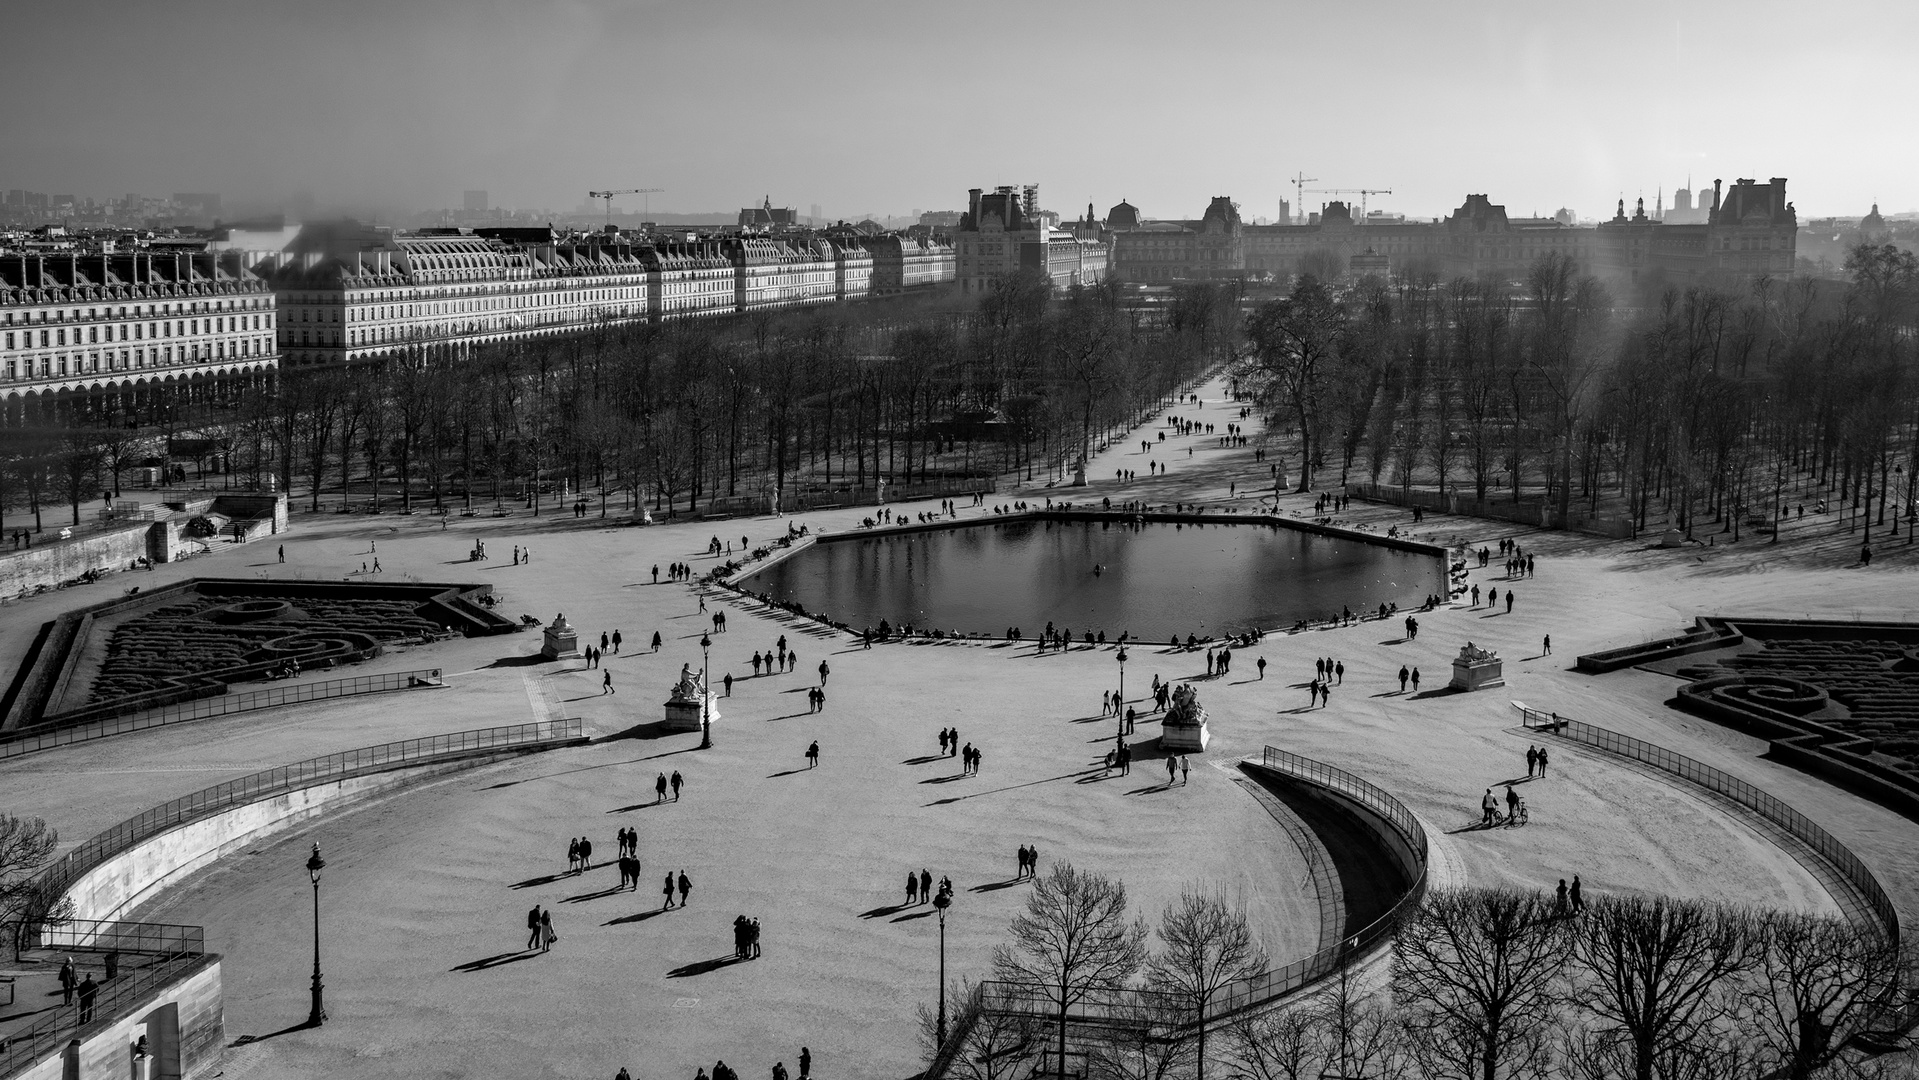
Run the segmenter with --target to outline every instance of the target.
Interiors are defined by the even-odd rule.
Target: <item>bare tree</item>
[[[1660,1063],[1701,1042],[1736,1003],[1735,978],[1750,962],[1751,951],[1737,911],[1721,905],[1661,897],[1603,896],[1589,904],[1572,938],[1581,988],[1577,1001],[1589,1013],[1601,1037],[1616,1037],[1630,1067],[1622,1073],[1636,1080],[1654,1080]]]
[[[51,860],[58,843],[58,833],[39,818],[24,818],[0,812],[0,921],[17,923],[13,947],[17,955],[32,924],[46,921],[49,914],[57,917],[64,914],[54,910],[59,896],[47,888],[36,876]]]
[[[1358,1079],[1374,1075],[1396,1075],[1383,1070],[1401,1051],[1401,1029],[1391,1003],[1363,986],[1353,964],[1342,965],[1324,980],[1313,996],[1312,1012],[1319,1035],[1325,1077]]]
[[[1254,1013],[1242,1013],[1229,1020],[1223,1032],[1227,1047],[1227,1058],[1235,1072],[1256,1080],[1317,1080],[1323,1069],[1322,1044],[1316,1018],[1308,1008],[1283,1007]]]
[[[996,978],[1029,987],[1047,1001],[1057,1018],[1057,1050],[1064,1061],[1068,1017],[1073,1007],[1098,991],[1123,988],[1140,969],[1145,959],[1146,924],[1140,919],[1127,920],[1127,895],[1123,883],[1061,862],[1036,883],[1025,912],[1012,922],[1012,944],[998,946],[993,957]]]
[[[1805,1080],[1832,1061],[1852,1036],[1868,1028],[1898,989],[1900,970],[1898,949],[1876,932],[1866,931],[1836,917],[1803,913],[1771,912],[1756,917],[1758,967],[1764,978],[1753,979],[1754,1024],[1763,1043],[1770,1075]]]
[[[1347,313],[1322,281],[1309,275],[1299,282],[1288,297],[1264,304],[1247,319],[1246,333],[1252,352],[1246,378],[1263,406],[1273,409],[1282,403],[1292,406],[1299,427],[1302,465],[1298,492],[1311,491],[1315,467],[1323,455],[1321,401],[1327,380],[1332,377],[1346,335]]]
[[[1482,1080],[1537,1074],[1544,1061],[1565,937],[1551,903],[1542,894],[1482,889],[1430,891],[1414,914],[1402,924],[1394,943],[1393,982],[1395,995],[1403,1004],[1410,1034],[1423,1059],[1445,1063],[1447,1075],[1476,1075]]]
[[[919,1036],[930,1062],[937,1060],[944,1051],[950,1061],[944,1075],[955,1080],[1009,1080],[1029,1074],[1032,1061],[1031,1044],[1040,1033],[1034,1017],[1025,1011],[988,1009],[980,986],[964,979],[950,988],[948,998],[954,1004],[947,1046],[940,1045],[938,1019],[934,1010],[921,1003],[918,1009]]]
[[[1229,984],[1253,977],[1267,968],[1267,955],[1249,927],[1244,903],[1229,904],[1218,889],[1208,892],[1189,885],[1164,911],[1158,933],[1165,949],[1152,960],[1146,985],[1178,1003],[1185,1014],[1182,1025],[1190,1023],[1196,1031],[1196,1078],[1204,1080],[1206,1059],[1206,1029],[1209,1006]]]

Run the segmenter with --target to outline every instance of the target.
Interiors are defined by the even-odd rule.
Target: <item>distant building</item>
[[[174,193],[171,197],[172,203],[178,208],[189,213],[211,218],[219,215],[221,211],[221,196],[216,193]],[[57,201],[71,202],[71,196],[60,196]]]
[[[949,231],[957,229],[966,212],[958,210],[928,211],[919,214],[918,224],[933,230]]]
[[[959,224],[955,245],[958,280],[965,291],[974,292],[990,289],[992,281],[1025,268],[1043,271],[1059,286],[1100,281],[1107,275],[1109,250],[1103,242],[1087,241],[1051,227],[1038,206],[1037,185],[1028,185],[1023,193],[1011,185],[1001,185],[988,195],[978,188],[969,190],[969,208]]]
[[[773,208],[768,195],[760,208],[744,208],[740,210],[737,223],[742,230],[753,231],[763,231],[792,228],[799,225],[794,207]]]
[[[489,193],[484,190],[466,190],[463,194],[463,209],[468,212],[475,213],[486,213],[489,209]]]

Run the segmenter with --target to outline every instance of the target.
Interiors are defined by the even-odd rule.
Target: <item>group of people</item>
[[[764,655],[756,650],[751,657],[750,663],[755,676],[762,674],[762,667],[765,674],[783,673],[791,670],[797,666],[797,654],[788,651],[786,635],[781,635],[777,641],[776,650],[768,650]],[[823,672],[822,685],[824,680]]]
[[[669,786],[672,793],[672,801],[678,802],[684,781],[680,772],[676,770],[671,773],[670,781],[666,774],[662,773],[657,776],[655,785],[656,795],[656,802],[665,801]]]
[[[96,983],[91,973],[79,974],[71,958],[66,957],[59,973],[59,980],[62,990],[63,1005],[72,1006],[77,999],[80,1011],[79,1022],[84,1024],[92,1021],[95,1002],[100,984]],[[109,966],[117,965],[117,954],[109,954]],[[114,973],[108,972],[107,978],[111,979]]]
[[[705,1069],[699,1069],[694,1080],[739,1080],[737,1072],[720,1059],[713,1068],[710,1077]],[[798,1059],[799,1071],[798,1080],[810,1080],[812,1057],[809,1047],[802,1046]],[[782,1060],[774,1065],[772,1071],[772,1080],[789,1080],[788,1072]],[[621,1068],[613,1080],[633,1080],[627,1069]],[[754,926],[757,931],[756,920]]]
[[[1017,855],[1018,862],[1015,880],[1036,876],[1039,855],[1036,844],[1032,846],[1020,845]]]
[[[1506,807],[1506,815],[1502,818],[1499,812],[1499,798],[1495,796],[1493,788],[1487,788],[1482,798],[1482,826],[1489,828],[1502,823],[1510,827],[1526,821],[1529,817],[1522,797],[1518,795],[1512,784],[1508,783],[1505,787],[1504,800]]]
[[[1223,677],[1229,673],[1232,654],[1230,648],[1222,648],[1216,651],[1208,649],[1206,660],[1208,677]]]
[[[584,836],[570,840],[568,851],[568,872],[577,874],[591,868],[591,858],[592,846],[590,840]]]
[[[692,580],[693,572],[690,565],[675,562],[669,564],[667,568],[668,582]],[[661,569],[656,563],[652,568],[652,579],[654,584],[659,584]]]
[[[749,919],[741,914],[734,919],[733,928],[736,959],[747,960],[758,958],[761,954],[760,945],[760,921],[756,918]]]

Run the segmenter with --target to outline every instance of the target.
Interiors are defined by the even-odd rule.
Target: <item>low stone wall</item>
[[[0,596],[13,597],[43,587],[52,588],[92,570],[124,571],[137,559],[154,557],[149,538],[155,528],[165,530],[167,523],[142,521],[68,540],[38,538],[34,547],[0,553]],[[174,547],[162,539],[158,562],[172,559]]]
[[[121,919],[158,889],[207,866],[223,856],[351,802],[377,795],[429,778],[498,760],[498,751],[482,755],[359,776],[289,792],[258,802],[248,804],[158,835],[110,859],[81,876],[67,890],[66,897],[74,902],[73,918],[102,920]]]
[[[74,1032],[70,1041],[59,1043],[37,1061],[14,1075],[14,1080],[59,1080],[126,1077],[132,1074],[132,1046],[143,1033],[148,1037],[150,1075],[157,1078],[168,1075],[171,1063],[177,1059],[180,1080],[195,1080],[216,1075],[222,1062],[225,1039],[221,968],[218,956],[206,956],[185,964],[179,976],[158,985],[154,990],[119,1004],[110,1015],[103,1009],[96,1020]]]

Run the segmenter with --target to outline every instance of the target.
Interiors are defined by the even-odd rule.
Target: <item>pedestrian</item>
[[[71,1005],[78,982],[78,977],[72,961],[69,957],[64,960],[58,976],[59,983],[62,989],[63,1005]]]
[[[788,1074],[783,1062],[777,1062],[773,1068],[772,1073],[772,1080],[788,1080]]]
[[[1497,812],[1497,802],[1490,787],[1485,790],[1482,800],[1482,825],[1490,827],[1492,825]]]
[[[1569,891],[1570,908],[1573,913],[1581,912],[1584,908],[1581,889],[1581,882],[1579,876],[1575,875],[1572,881]]]
[[[1551,655],[1552,651],[1550,634],[1544,636],[1542,647],[1542,655]]]
[[[909,870],[906,891],[907,897],[906,904],[911,905],[917,904],[918,888],[918,877],[916,873]]]
[[[826,684],[830,671],[828,663],[823,659],[819,665],[818,670],[820,677],[820,686],[823,688]]]
[[[980,748],[975,748],[972,755],[972,771],[974,775],[978,775],[983,756],[983,752]]]
[[[932,895],[932,878],[929,871],[924,867],[920,873],[920,888],[921,902],[930,902]]]
[[[541,919],[541,908],[536,904],[529,912],[527,916],[527,926],[529,933],[526,949],[532,949],[538,947],[540,935]]]
[[[760,936],[760,923],[757,916],[750,921],[748,938],[750,949],[750,958],[755,959],[761,957]]]
[[[1399,693],[1406,693],[1406,675],[1407,677],[1406,665],[1402,664],[1399,667]]]
[[[658,565],[654,564],[651,569],[652,577],[652,584],[658,585],[660,569]],[[516,559],[517,557],[517,546],[516,548]]]
[[[613,687],[610,671],[603,673],[603,685],[602,696],[616,693]]]
[[[1416,694],[1419,690],[1420,676],[1420,672],[1415,666],[1412,670],[1410,679],[1412,691]]]
[[[678,884],[680,897],[679,906],[684,909],[690,895],[692,884],[687,874],[682,870],[678,877]]]
[[[816,739],[809,746],[805,754],[809,768],[817,767],[820,753],[819,743]]]
[[[89,1023],[93,1019],[95,998],[99,989],[90,972],[78,986],[77,990],[79,1001],[79,1023],[84,1024]]]
[[[1185,786],[1189,779],[1190,765],[1189,758],[1185,755],[1180,756],[1181,785]]]
[[[663,894],[665,898],[662,910],[671,909],[674,905],[674,876],[670,870],[664,877]]]
[[[591,859],[592,846],[589,838],[583,837],[579,840],[580,870],[584,871],[592,868]]]
[[[1556,892],[1555,913],[1564,918],[1569,912],[1569,889],[1565,879],[1561,878],[1558,882]]]
[[[1256,661],[1256,666],[1258,673],[1258,679],[1263,680],[1265,669],[1268,663],[1262,655]]]
[[[799,1058],[799,1080],[809,1080],[812,1061],[812,1056],[808,1047],[802,1046]]]
[[[550,909],[541,913],[540,939],[541,943],[539,950],[543,953],[550,951],[551,946],[557,941],[557,935],[552,925]]]
[[[1512,612],[1515,596],[1513,590],[1508,589],[1505,599],[1506,614]]]
[[[1168,779],[1167,783],[1170,787],[1176,778],[1178,764],[1176,758],[1169,755],[1166,759],[1166,765],[1168,772]]]
[[[1509,826],[1516,822],[1520,798],[1512,786],[1506,784],[1505,801],[1507,808],[1507,819]]]
[[[284,544],[278,547],[278,560],[281,564],[285,562],[285,553]]]
[[[940,756],[947,756],[948,742],[948,732],[946,728],[941,728],[938,734],[938,738],[940,749]]]
[[[734,680],[734,676],[729,672],[724,675],[723,682],[725,696],[730,698]]]
[[[656,793],[656,803],[664,801],[668,784],[667,778],[665,774],[661,772],[656,779],[655,787]]]
[[[1534,746],[1529,745],[1525,755],[1527,766],[1527,778],[1532,778],[1537,765],[1538,752]]]
[[[1547,749],[1544,745],[1540,745],[1538,754],[1539,777],[1543,778],[1547,775],[1548,757]]]
[[[620,630],[616,628],[611,635],[611,641],[615,655],[619,654],[623,638]]]
[[[610,637],[607,632],[602,631],[599,649],[601,654],[611,645]]]
[[[680,793],[684,782],[680,773],[676,770],[671,774],[670,781],[670,786],[672,793],[673,801],[677,802],[680,797]]]
[[[1327,707],[1330,703],[1330,697],[1331,683],[1321,685],[1320,689],[1321,707]]]
[[[1334,671],[1338,684],[1343,685],[1343,680],[1344,668],[1343,661],[1335,664]]]
[[[661,650],[662,642],[662,637],[659,631],[655,631],[652,636],[651,641],[651,651],[656,653]]]

